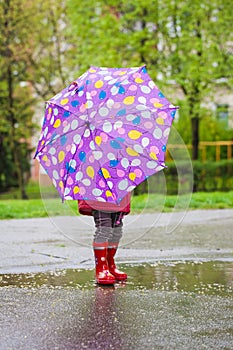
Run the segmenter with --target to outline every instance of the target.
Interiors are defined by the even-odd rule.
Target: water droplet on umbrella
[[[117,112],[117,116],[122,116],[126,114],[126,109],[122,109]]]
[[[120,143],[115,140],[111,140],[110,143],[111,147],[115,149],[121,149],[122,148],[120,144]]]
[[[73,100],[71,103],[72,107],[77,107],[79,105],[79,101],[77,100]]]
[[[63,116],[65,118],[69,117],[71,113],[72,112],[66,111],[64,111]]]
[[[101,99],[101,100],[105,98],[106,97],[106,93],[103,89],[99,94],[99,99]]]
[[[120,86],[118,92],[120,94],[124,94],[125,92],[125,90],[123,86]]]
[[[83,151],[82,150],[79,154],[79,157],[80,161],[85,162],[86,160],[86,153]]]
[[[67,140],[67,136],[66,135],[62,135],[64,136],[61,136],[60,141],[61,145],[64,146],[66,144]]]
[[[140,116],[138,116],[131,122],[135,125],[139,125],[141,120]]]
[[[120,161],[116,159],[114,160],[110,160],[110,166],[113,167],[117,166],[117,165],[119,162]]]

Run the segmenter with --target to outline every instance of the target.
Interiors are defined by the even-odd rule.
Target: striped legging
[[[123,213],[121,212],[107,212],[95,210],[94,209],[92,213],[94,220],[95,224],[95,228],[94,241],[96,243],[108,242],[113,243],[119,243],[120,240],[122,236],[123,231],[122,226],[123,228]]]

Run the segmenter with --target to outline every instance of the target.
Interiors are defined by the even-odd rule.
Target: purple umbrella
[[[119,203],[126,195],[147,178],[165,167],[164,162],[167,142],[171,126],[177,107],[173,106],[163,95],[147,73],[145,66],[133,68],[114,68],[92,67],[75,81],[47,102],[42,130],[35,156],[51,179],[63,200],[95,200],[104,202]]]

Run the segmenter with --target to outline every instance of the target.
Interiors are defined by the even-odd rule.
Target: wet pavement
[[[131,215],[125,218],[125,232],[116,259],[119,265],[129,276],[127,283],[119,283],[112,287],[95,286],[91,243],[93,231],[93,224],[90,217],[84,222],[82,217],[58,217],[47,219],[37,219],[0,221],[0,249],[1,253],[0,272],[0,332],[1,336],[0,349],[132,349],[233,349],[233,210],[211,210],[182,213]]]

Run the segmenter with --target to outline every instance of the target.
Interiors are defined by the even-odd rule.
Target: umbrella
[[[174,118],[177,107],[171,104],[158,88],[148,74],[145,66],[140,67],[120,68],[92,67],[63,90],[47,101],[44,120],[35,156],[51,179],[63,200],[94,200],[118,204],[126,195],[147,178],[165,167],[164,163],[167,143],[171,125]]]

